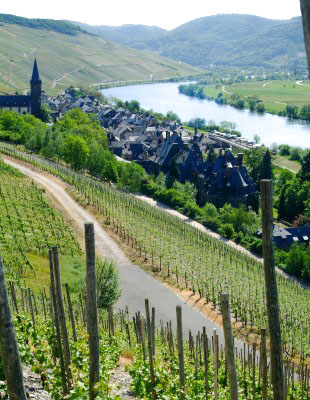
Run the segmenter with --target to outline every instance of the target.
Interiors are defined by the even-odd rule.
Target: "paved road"
[[[97,221],[95,217],[78,205],[68,194],[65,190],[65,185],[57,179],[51,177],[11,160],[4,156],[4,161],[16,168],[33,179],[33,181],[43,186],[46,190],[61,206],[65,212],[75,223],[80,232],[84,232],[84,223],[89,222],[94,222],[96,241],[96,248],[98,255],[111,258],[115,261],[118,267],[121,279],[122,295],[116,307],[124,308],[127,304],[131,314],[139,310],[144,312],[144,299],[148,298],[151,306],[156,307],[156,315],[157,325],[161,319],[166,322],[172,320],[172,324],[175,329],[176,311],[176,306],[181,304],[183,313],[183,331],[185,335],[190,328],[193,332],[201,331],[204,325],[210,338],[215,327],[219,336],[219,341],[222,345],[224,342],[222,329],[206,317],[188,305],[171,291],[162,284],[135,265],[129,260],[118,246],[114,240],[110,238]],[[237,339],[234,344],[240,349],[243,347],[243,343]]]

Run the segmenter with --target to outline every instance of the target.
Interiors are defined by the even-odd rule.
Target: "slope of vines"
[[[261,328],[267,326],[265,299],[264,277],[262,265],[245,255],[217,240],[210,237],[180,220],[137,199],[130,195],[112,188],[107,185],[73,172],[65,167],[4,147],[0,147],[2,151],[29,162],[60,177],[75,187],[87,199],[88,203],[94,205],[117,230],[122,232],[124,237],[132,241],[133,246],[149,256],[159,268],[188,284],[215,306],[220,305],[220,293],[225,292],[229,293],[231,301],[231,307],[238,320],[251,327]],[[282,334],[287,356],[292,357],[301,352],[308,359],[310,355],[310,291],[302,288],[296,283],[278,274],[277,276]]]
[[[32,264],[28,257],[29,254],[35,254],[43,256],[47,256],[48,248],[54,245],[58,246],[62,254],[67,255],[74,255],[80,253],[79,245],[73,233],[64,221],[60,213],[48,204],[42,190],[35,186],[31,180],[4,163],[0,159],[0,248],[8,272],[16,277],[21,277],[29,273],[32,269]]]

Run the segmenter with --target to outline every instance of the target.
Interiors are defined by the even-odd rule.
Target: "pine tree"
[[[262,162],[261,170],[261,174],[260,179],[272,179],[273,176],[272,171],[271,153],[270,152],[268,148],[264,155]]]

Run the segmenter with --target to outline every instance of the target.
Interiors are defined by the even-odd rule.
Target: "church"
[[[8,95],[0,96],[0,109],[4,109],[8,110],[15,111],[21,114],[31,114],[36,117],[40,118],[41,99],[42,85],[42,81],[40,80],[38,68],[36,59],[35,59],[33,67],[32,77],[30,81],[30,95]]]

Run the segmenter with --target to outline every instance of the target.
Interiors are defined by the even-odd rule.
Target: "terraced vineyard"
[[[31,260],[31,255],[35,255],[42,259],[47,257],[48,248],[54,245],[58,245],[61,255],[66,255],[75,256],[81,253],[79,245],[73,233],[65,222],[61,214],[48,203],[43,191],[33,184],[31,180],[26,177],[0,160],[0,247],[7,271],[12,277],[17,278],[29,276],[33,271],[33,266]]]
[[[152,207],[130,195],[93,180],[56,164],[48,162],[37,157],[28,155],[1,147],[2,151],[29,162],[60,177],[75,187],[78,192],[86,199],[88,203],[94,205],[104,217],[107,223],[111,224],[123,239],[133,246],[138,254],[144,255],[158,272],[181,286],[187,286],[198,292],[216,307],[220,305],[220,294],[226,291],[230,295],[232,311],[237,319],[250,329],[256,331],[267,326],[263,269],[262,265],[245,255],[208,236],[178,219]],[[292,359],[299,353],[305,358],[310,358],[310,291],[303,288],[298,284],[278,274],[278,284],[280,312],[283,340],[287,358]]]

